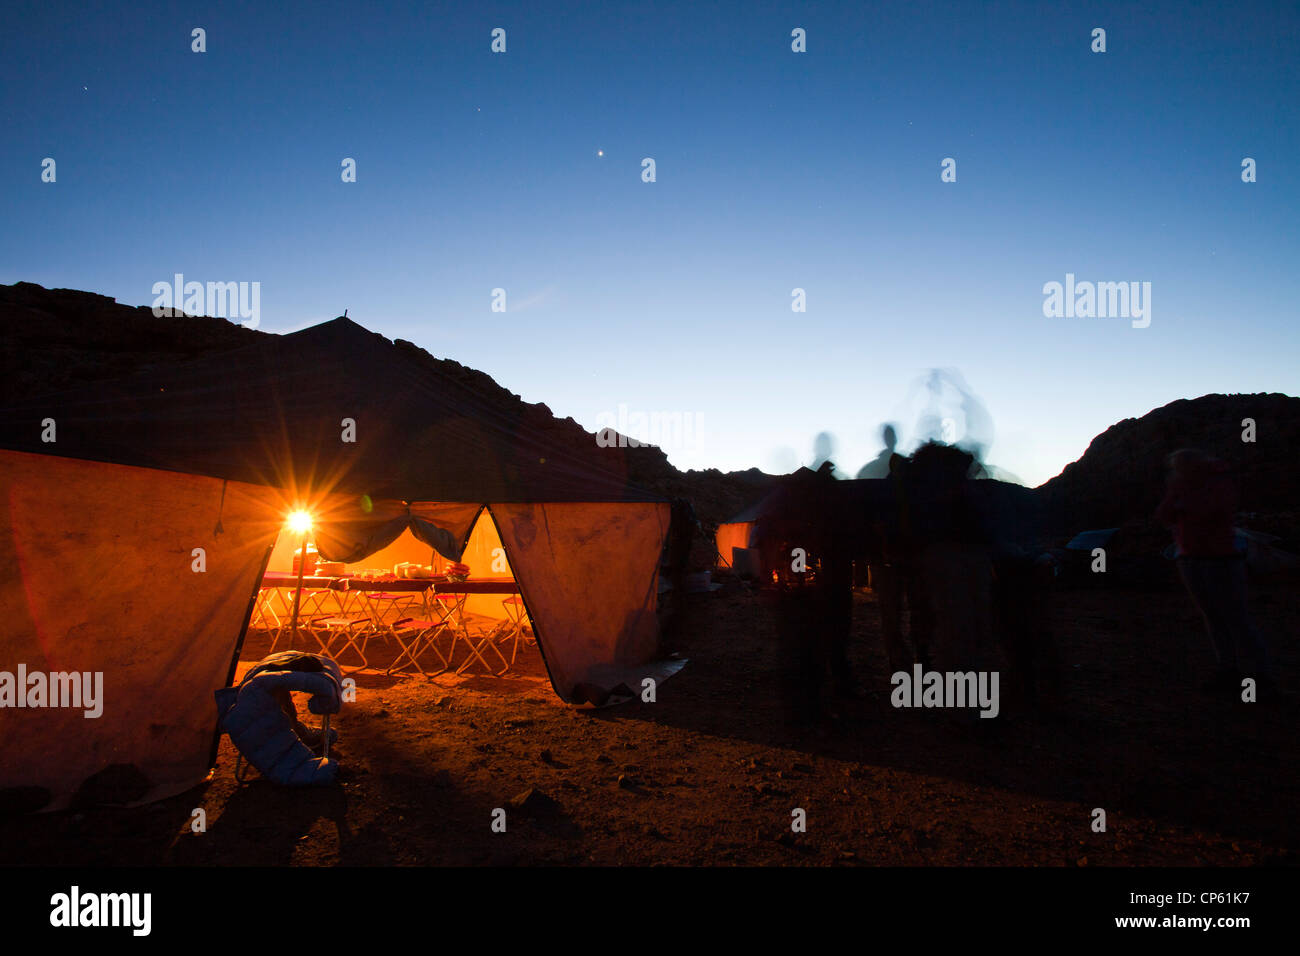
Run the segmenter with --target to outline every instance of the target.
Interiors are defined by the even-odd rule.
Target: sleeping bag
[[[323,655],[288,650],[268,657],[250,669],[238,686],[215,691],[220,729],[228,734],[242,755],[267,779],[285,786],[327,785],[336,781],[338,765],[336,760],[316,757],[307,744],[316,743],[310,730],[297,721],[289,694],[295,691],[312,694],[307,706],[313,714],[337,714],[341,705],[341,672],[335,661]]]

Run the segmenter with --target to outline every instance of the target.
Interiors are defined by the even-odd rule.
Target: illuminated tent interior
[[[304,507],[315,516],[314,539],[323,559],[380,566],[399,552],[426,564],[433,548],[447,559],[482,563],[481,548],[500,547],[520,592],[553,687],[563,700],[581,704],[620,684],[637,688],[643,675],[661,676],[655,603],[659,559],[670,520],[668,503],[629,484],[622,449],[566,442],[546,408],[497,399],[467,371],[339,319],[291,335],[265,336],[250,346],[118,380],[28,400],[0,411],[0,500],[6,503],[0,551],[0,671],[102,673],[102,715],[88,718],[76,707],[0,709],[0,801],[40,810],[94,802],[139,803],[182,792],[204,779],[215,757],[216,721],[213,691],[230,683],[263,572],[289,555],[292,540],[277,545],[287,513]]]
[[[719,524],[715,535],[716,565],[722,567],[731,567],[733,563],[733,548],[747,549],[753,546],[753,535],[762,505],[761,501],[732,517],[729,521]]]

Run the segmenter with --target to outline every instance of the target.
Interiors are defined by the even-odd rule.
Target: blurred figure
[[[909,490],[905,478],[908,459],[894,453],[889,460],[889,481],[882,505],[876,509],[873,531],[877,549],[871,560],[871,586],[876,595],[881,617],[881,626],[891,673],[910,669],[913,663],[920,663],[928,671],[932,625],[929,599],[922,588],[910,517]],[[905,609],[908,617],[905,640],[903,618]]]
[[[1063,665],[1052,633],[1050,599],[1055,573],[1055,563],[1049,554],[1003,542],[994,550],[992,599],[996,632],[1007,659],[1007,672],[1003,685],[1006,712],[1039,706],[1044,696],[1057,697],[1061,689]]]
[[[1249,647],[1258,683],[1270,678],[1266,647],[1249,618],[1247,583],[1244,556],[1236,550],[1233,522],[1237,507],[1236,491],[1225,463],[1200,450],[1184,448],[1168,455],[1167,491],[1154,516],[1174,532],[1178,570],[1195,607],[1201,612],[1217,661],[1216,674],[1201,687],[1205,692],[1240,692],[1242,676],[1238,654]]]
[[[816,435],[813,446],[813,459],[809,469],[815,472],[819,471],[823,465],[831,461],[834,454],[834,438],[831,433],[823,431]]]
[[[993,637],[991,544],[993,535],[970,489],[974,456],[956,447],[933,442],[921,446],[904,468],[904,484],[908,501],[911,547],[921,587],[928,599],[934,636],[932,650],[934,669],[942,671],[986,670]]]
[[[661,651],[669,651],[675,649],[680,638],[686,594],[685,580],[689,569],[692,548],[697,535],[702,533],[701,525],[692,504],[687,498],[675,497],[671,503],[669,532],[661,560],[661,574],[667,578],[671,586],[667,596],[667,609],[661,624]]]
[[[872,460],[863,466],[857,474],[857,479],[881,479],[888,478],[890,474],[890,460],[896,454],[897,436],[894,424],[887,423],[882,426],[881,432],[884,449]]]
[[[847,657],[847,644],[851,620],[851,543],[835,506],[837,484],[829,460],[816,473],[804,468],[781,480],[777,490],[766,499],[755,529],[756,545],[760,552],[764,574],[765,594],[773,613],[777,634],[782,693],[788,721],[793,727],[807,727],[827,716],[821,694],[829,668],[837,693],[854,693]]]

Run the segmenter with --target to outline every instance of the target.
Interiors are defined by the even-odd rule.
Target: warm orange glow
[[[289,528],[296,534],[307,534],[312,530],[313,522],[311,514],[302,510],[292,512],[288,517],[287,522]]]

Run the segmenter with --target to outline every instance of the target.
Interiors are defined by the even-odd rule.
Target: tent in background
[[[718,525],[715,537],[716,567],[733,567],[733,548],[747,549],[753,546],[752,537],[758,517],[761,512],[763,501],[759,501],[725,522]]]
[[[0,671],[102,673],[102,716],[87,717],[77,708],[0,709],[0,795],[17,792],[34,808],[54,809],[80,800],[128,803],[162,798],[195,786],[211,766],[216,727],[212,692],[230,682],[260,581],[288,512],[302,507],[315,514],[317,547],[327,560],[357,562],[408,535],[450,559],[460,560],[481,515],[493,524],[517,582],[555,692],[567,702],[655,673],[657,573],[669,519],[669,504],[628,484],[622,449],[573,446],[543,407],[497,401],[469,377],[340,319],[200,360],[24,402],[0,410],[0,499],[6,502],[0,561]]]

